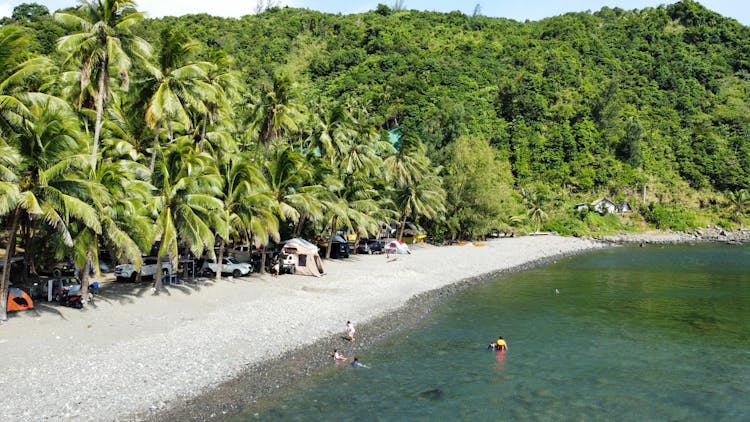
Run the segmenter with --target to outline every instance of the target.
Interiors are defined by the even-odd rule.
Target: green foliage
[[[497,153],[486,140],[465,136],[460,138],[446,149],[447,158],[443,165],[443,179],[447,197],[447,209],[446,224],[448,231],[453,238],[476,238],[498,230],[503,222],[512,212],[515,202],[512,197],[512,178],[509,164],[499,158]]]
[[[659,229],[665,230],[684,231],[698,226],[696,217],[691,212],[686,210],[664,205],[651,203],[642,212],[645,219]]]

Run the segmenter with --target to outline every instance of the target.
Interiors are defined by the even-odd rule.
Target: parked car
[[[135,282],[137,279],[138,272],[133,264],[129,263],[127,264],[120,264],[115,267],[114,273],[118,281],[125,280],[129,280]],[[141,278],[148,277],[154,277],[157,270],[156,266],[157,262],[157,257],[144,257],[142,261],[141,270]],[[162,274],[165,276],[169,276],[173,273],[171,262],[167,259],[162,259]]]
[[[64,258],[63,260],[58,261],[42,262],[38,263],[37,268],[37,272],[42,275],[50,275],[56,278],[59,278],[65,275],[74,275],[76,271],[75,265],[72,259],[68,258]]]
[[[230,274],[235,277],[245,276],[250,274],[253,270],[252,264],[240,262],[234,257],[231,256],[222,258],[222,266],[221,270],[222,274]],[[201,268],[201,273],[208,275],[209,274],[215,274],[217,270],[217,265],[215,260],[206,259]]]
[[[236,245],[231,249],[229,250],[229,254],[235,258],[240,262],[244,262],[246,263],[251,261],[253,251],[253,247],[250,245]]]
[[[362,254],[382,254],[385,244],[384,240],[374,239],[360,239],[357,249],[357,253]]]
[[[330,258],[334,259],[343,258],[348,258],[350,250],[349,242],[340,235],[335,235],[331,243],[331,247]],[[328,245],[328,241],[321,241],[317,246],[319,247],[321,256],[324,256],[327,250]]]
[[[75,277],[56,277],[45,280],[39,280],[32,285],[29,289],[29,296],[33,299],[45,299],[49,298],[48,293],[51,285],[51,296],[52,300],[60,301],[61,297],[75,295],[80,292],[81,285],[80,280]]]

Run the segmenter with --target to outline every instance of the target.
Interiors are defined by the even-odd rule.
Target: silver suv
[[[118,281],[125,280],[136,281],[138,272],[133,264],[129,263],[127,264],[122,264],[115,267],[114,273]],[[141,270],[141,277],[149,277],[153,278],[155,275],[157,270],[156,266],[157,262],[157,257],[144,257],[142,261]],[[163,276],[171,276],[173,271],[171,263],[168,259],[162,259],[162,267],[161,271]]]

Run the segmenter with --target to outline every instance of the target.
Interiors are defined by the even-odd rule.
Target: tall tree
[[[223,180],[223,206],[217,226],[217,234],[220,240],[217,264],[216,280],[220,278],[221,274],[223,253],[225,242],[231,238],[243,238],[252,235],[254,242],[263,245],[268,244],[269,236],[279,241],[278,219],[273,212],[275,202],[264,177],[247,154],[232,154],[219,164],[220,173]]]
[[[22,224],[44,223],[55,229],[66,246],[73,247],[73,238],[69,226],[73,221],[97,233],[102,232],[96,209],[82,199],[87,197],[94,183],[85,176],[89,166],[84,154],[86,150],[85,137],[81,134],[76,116],[63,101],[52,97],[42,97],[42,101],[31,103],[28,107],[30,116],[23,128],[15,135],[21,159],[14,171],[18,186],[2,199],[3,208],[10,209],[6,263],[10,262],[15,252],[18,228]],[[0,293],[6,298],[11,266],[6,264],[3,269]],[[0,320],[6,320],[6,301],[2,299],[0,307]]]
[[[174,138],[173,122],[179,123],[186,132],[192,126],[191,111],[203,116],[208,110],[202,98],[210,99],[215,97],[214,88],[205,81],[212,64],[194,59],[200,48],[200,44],[190,38],[182,31],[166,28],[161,33],[161,49],[157,59],[157,68],[152,69],[152,76],[145,81],[145,90],[151,93],[145,117],[149,127],[154,128],[156,133],[152,150],[151,169],[153,170],[159,145],[160,128],[166,125],[168,139],[171,143]]]
[[[271,85],[263,87],[258,98],[252,104],[249,119],[250,126],[258,135],[258,142],[263,145],[264,153],[264,161],[268,159],[269,148],[273,140],[281,137],[282,133],[296,131],[302,118],[303,107],[297,97],[297,85],[288,75],[281,73],[276,73],[273,78]]]
[[[191,136],[183,136],[167,147],[163,156],[157,163],[153,177],[153,183],[156,189],[151,206],[155,216],[159,241],[159,250],[157,260],[157,272],[155,278],[155,287],[158,291],[161,286],[161,274],[163,258],[169,257],[175,269],[178,257],[178,240],[187,245],[194,256],[201,256],[204,250],[208,251],[209,256],[214,258],[214,233],[212,225],[219,217],[223,204],[221,198],[222,180],[215,166],[213,157],[206,153],[198,153]]]
[[[91,161],[94,171],[97,164],[104,107],[110,96],[113,78],[118,78],[123,88],[127,88],[129,83],[129,72],[135,60],[146,62],[150,57],[151,45],[133,32],[134,26],[143,20],[143,13],[137,11],[135,2],[128,0],[100,0],[94,1],[82,0],[78,12],[80,16],[67,13],[56,13],[55,18],[64,25],[80,32],[61,37],[58,42],[58,49],[66,55],[63,63],[80,68],[80,77],[81,93],[88,92],[87,88],[92,87],[95,104],[96,116],[94,124],[93,145]],[[84,98],[80,98],[79,103],[83,102]]]

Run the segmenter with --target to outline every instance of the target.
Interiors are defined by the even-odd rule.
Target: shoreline
[[[174,404],[170,409],[138,415],[136,419],[148,421],[185,420],[221,420],[235,416],[251,408],[262,410],[280,396],[314,376],[333,366],[329,356],[332,350],[348,344],[341,333],[318,339],[315,343],[290,350],[282,356],[255,364],[232,379],[199,395]],[[367,340],[358,342],[350,356],[355,356],[392,337],[414,328],[427,318],[435,307],[466,289],[505,275],[541,267],[562,258],[587,253],[599,247],[581,250],[544,257],[518,265],[463,279],[436,289],[424,292],[411,298],[401,307],[358,326],[358,333],[368,333]]]
[[[322,277],[253,275],[247,278],[200,281],[166,287],[158,296],[153,294],[149,284],[109,283],[92,304],[82,311],[40,302],[34,310],[14,314],[7,325],[0,326],[0,351],[4,358],[0,366],[9,375],[0,381],[6,399],[0,405],[0,414],[10,420],[203,420],[231,415],[255,405],[325,369],[333,348],[339,348],[347,356],[358,354],[379,341],[419,323],[435,305],[467,287],[505,273],[526,270],[566,256],[611,247],[612,241],[555,236],[500,238],[476,244],[445,246],[417,245],[413,253],[388,261],[384,255],[360,255],[344,260],[324,260],[326,274]],[[353,347],[341,339],[347,319],[357,323],[357,342]]]

